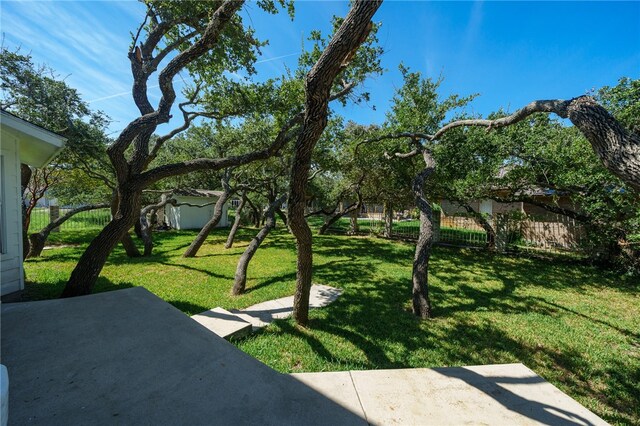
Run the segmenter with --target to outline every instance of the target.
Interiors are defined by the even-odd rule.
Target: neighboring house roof
[[[42,127],[20,118],[4,110],[0,110],[0,124],[3,130],[17,137],[19,144],[19,153],[21,162],[34,167],[42,167],[49,163],[63,148],[66,138]]]
[[[174,194],[183,196],[202,197],[208,197],[206,198],[215,197],[220,197],[223,193],[223,191],[215,190],[193,189],[180,189],[175,191],[174,190]]]

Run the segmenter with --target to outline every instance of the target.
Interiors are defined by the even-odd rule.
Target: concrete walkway
[[[362,417],[371,425],[460,425],[464,424],[487,425],[607,425],[604,421],[522,364],[510,364],[447,368],[380,370],[291,374],[294,378]]]
[[[282,319],[290,317],[293,311],[293,296],[289,296],[257,304],[241,310],[227,311],[219,307],[191,316],[194,320],[219,336],[228,339],[232,337],[241,337],[254,330],[262,328],[268,325],[276,319]],[[342,294],[342,290],[328,286],[313,284],[310,293],[310,308],[323,308],[333,302]]]
[[[249,356],[143,288],[138,287],[83,297],[35,302],[1,304],[1,359],[9,371],[9,425],[133,424],[138,425],[211,424],[232,425],[324,425],[407,424],[411,425],[504,424],[603,425],[603,421],[521,364],[455,368],[354,371],[326,373],[281,374]]]

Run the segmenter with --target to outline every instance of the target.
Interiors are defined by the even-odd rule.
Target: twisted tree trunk
[[[429,202],[424,196],[423,189],[424,183],[427,178],[435,172],[435,161],[429,152],[424,151],[423,156],[426,166],[414,179],[413,188],[416,204],[420,212],[420,232],[416,247],[413,265],[412,280],[412,309],[414,314],[423,319],[427,319],[432,317],[432,309],[428,289],[428,267],[433,239],[433,212]]]
[[[69,219],[80,212],[110,207],[108,203],[102,203],[100,204],[95,204],[83,206],[72,210],[50,223],[37,233],[32,233],[28,236],[30,244],[30,248],[26,258],[32,258],[41,256],[43,250],[47,239],[53,229],[57,228]]]
[[[554,113],[562,118],[568,118],[582,133],[590,143],[594,151],[606,168],[640,193],[640,135],[630,130],[625,129],[620,123],[590,96],[581,96],[566,101],[562,100],[544,100],[534,101],[509,116],[494,120],[471,119],[455,121],[443,127],[434,136],[426,135],[429,140],[437,139],[450,129],[463,126],[484,126],[490,129],[508,126],[518,122],[537,112]]]
[[[103,267],[109,255],[118,243],[139,218],[141,191],[122,186],[119,191],[119,199],[128,201],[120,204],[113,218],[90,244],[80,258],[67,283],[60,297],[71,297],[89,294]]]
[[[286,194],[271,202],[265,214],[265,224],[258,234],[253,238],[249,245],[241,256],[238,263],[235,275],[234,284],[232,290],[232,294],[239,295],[245,291],[248,265],[261,244],[269,233],[275,226],[275,210],[286,200]]]
[[[246,203],[247,199],[243,193],[240,204],[236,210],[235,215],[234,222],[229,233],[227,240],[224,247],[226,250],[232,247],[235,237],[236,233],[241,221],[241,214]]]
[[[173,80],[180,71],[212,50],[217,43],[227,23],[231,21],[244,2],[227,0],[222,2],[209,14],[146,26],[147,18],[158,21],[156,9],[148,6],[145,21],[140,28],[146,31],[146,38],[138,44],[134,42],[128,54],[133,78],[132,95],[141,115],[129,123],[108,148],[107,152],[117,178],[118,198],[118,208],[111,221],[89,245],[79,260],[63,292],[62,297],[89,294],[112,250],[139,218],[141,190],[161,179],[200,170],[221,170],[231,166],[245,164],[272,156],[278,152],[286,140],[276,140],[269,148],[241,155],[214,159],[202,158],[160,166],[147,170],[165,142],[189,127],[191,122],[197,115],[189,114],[180,106],[185,123],[151,142],[151,138],[159,125],[169,122],[176,97]],[[155,110],[150,103],[147,92],[149,78],[157,71],[161,97]],[[171,36],[179,26],[189,26],[193,18],[197,27],[186,35],[178,36],[177,42],[167,44],[167,36]],[[166,57],[170,57],[163,69],[158,68]],[[205,26],[200,24],[200,19],[209,19]],[[196,94],[189,101],[195,102]]]
[[[210,233],[217,225],[221,220],[224,206],[233,193],[230,187],[227,185],[214,206],[214,213],[212,217],[205,225],[188,248],[183,255],[183,257],[195,257],[198,251],[201,247]]]
[[[289,206],[289,227],[296,240],[297,252],[297,268],[296,291],[294,296],[293,315],[297,323],[304,326],[308,323],[309,299],[312,274],[312,238],[311,231],[304,217],[306,204],[306,190],[312,153],[327,124],[328,105],[332,84],[339,72],[344,69],[359,47],[366,39],[372,27],[371,19],[381,4],[381,0],[374,1],[356,0],[348,14],[322,54],[305,79],[305,110],[302,128],[296,141],[290,183]]]
[[[282,220],[285,227],[288,226],[288,219],[286,214],[282,209],[278,207],[276,210],[276,213],[281,220]]]
[[[247,203],[251,209],[252,211],[252,219],[253,225],[255,228],[259,228],[260,226],[261,217],[261,213],[259,209],[251,200],[251,199],[247,198]]]
[[[128,257],[140,257],[141,254],[127,230],[127,231],[122,237],[120,241]],[[118,207],[121,201],[120,200],[118,192],[114,191],[111,204],[111,212],[112,216],[117,215]]]

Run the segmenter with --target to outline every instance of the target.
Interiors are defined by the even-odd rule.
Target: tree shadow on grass
[[[65,280],[57,280],[59,281],[42,283],[27,281],[25,283],[25,288],[21,295],[21,301],[30,301],[54,299],[58,298],[66,285],[67,281]],[[132,283],[128,282],[121,282],[115,283],[106,278],[101,276],[98,279],[93,289],[92,294],[129,288],[136,286]]]
[[[636,333],[588,316],[520,290],[536,287],[558,290],[580,288],[589,289],[612,286],[612,282],[602,283],[595,279],[579,280],[589,274],[572,265],[547,263],[449,248],[434,250],[432,273],[437,284],[431,287],[436,317],[435,321],[419,321],[407,310],[411,287],[409,247],[389,248],[366,240],[350,243],[340,240],[329,240],[319,244],[316,253],[322,253],[324,258],[339,257],[345,258],[314,264],[314,282],[344,283],[345,292],[336,302],[323,310],[321,315],[311,314],[310,330],[300,330],[290,322],[277,322],[283,333],[301,337],[317,355],[329,365],[354,365],[359,361],[325,343],[315,333],[327,333],[349,342],[363,353],[367,361],[363,368],[402,368],[418,366],[439,366],[444,359],[450,365],[468,365],[521,362],[533,369],[553,372],[552,380],[573,396],[583,398],[582,402],[601,401],[615,410],[599,410],[599,414],[610,422],[632,422],[639,419],[638,402],[632,395],[639,394],[638,368],[630,372],[628,363],[618,360],[615,368],[595,368],[588,356],[563,344],[545,343],[544,335],[536,342],[536,331],[532,333],[534,344],[524,339],[515,339],[494,325],[487,316],[469,317],[459,313],[485,311],[507,314],[534,314],[549,318],[568,313],[589,321],[607,326],[630,338],[637,339]],[[377,256],[406,265],[395,278],[382,271]],[[436,347],[433,355],[424,354]],[[479,285],[490,279],[491,285]],[[549,275],[555,275],[558,279],[550,280]],[[578,282],[573,287],[572,276]],[[541,416],[543,407],[536,411]]]
[[[371,303],[352,294],[327,308],[326,317],[314,318],[310,324],[312,331],[301,332],[291,322],[277,325],[285,332],[303,337],[318,356],[329,363],[341,357],[327,348],[313,333],[319,332],[328,333],[340,337],[356,347],[365,355],[367,362],[363,367],[369,369],[384,369],[441,366],[443,358],[449,366],[462,366],[521,362],[534,370],[544,367],[554,372],[555,377],[548,377],[573,396],[584,398],[581,402],[598,400],[615,409],[598,413],[608,422],[632,423],[640,418],[636,395],[640,394],[640,371],[638,367],[629,370],[629,366],[618,360],[603,370],[593,369],[590,360],[581,352],[567,348],[549,347],[539,343],[530,344],[513,338],[497,327],[488,319],[475,321],[459,320],[445,326],[431,327],[430,321],[424,322],[419,321],[406,311],[401,311],[391,303],[386,304],[379,300]],[[414,356],[437,347],[437,357],[430,361],[416,360]],[[543,407],[534,402],[530,406],[533,420],[544,415]],[[388,349],[389,345],[393,345],[396,355],[392,358]],[[343,356],[342,361],[346,364],[357,362]],[[398,357],[398,347],[402,348]]]
[[[368,362],[363,365],[361,361],[342,357],[331,352],[313,333],[295,326],[292,322],[279,320],[277,324],[282,333],[302,338],[317,355],[325,361],[332,364],[337,363],[345,366],[356,365],[361,369],[382,368],[402,368],[402,365],[391,360],[382,349],[362,335],[345,329],[340,329],[340,334],[351,342],[362,348]],[[310,322],[311,329],[329,332],[335,328],[328,326],[323,320],[322,322],[312,319]],[[379,367],[382,365],[386,367]]]
[[[232,280],[233,278],[232,276],[220,274],[206,269],[198,268],[180,263],[158,262],[158,263],[163,265],[181,268],[205,274],[209,276],[226,280]]]
[[[173,300],[167,300],[166,302],[172,305],[187,315],[191,316],[211,309],[211,307],[208,307],[183,300],[171,299]]]
[[[287,273],[272,277],[257,284],[247,288],[243,294],[248,294],[259,290],[269,286],[276,283],[284,281],[295,281],[296,277],[296,271],[291,273]]]

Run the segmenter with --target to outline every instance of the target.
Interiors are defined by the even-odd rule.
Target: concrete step
[[[241,310],[235,310],[228,311],[219,307],[192,316],[192,318],[216,334],[227,339],[232,336],[239,337],[249,334],[253,330],[257,330],[267,326],[276,319],[284,319],[292,316],[294,295],[260,303]],[[320,308],[328,305],[337,299],[341,294],[342,290],[323,285],[314,284],[311,289],[309,302],[310,308]]]
[[[245,336],[251,333],[252,329],[252,324],[248,322],[236,315],[220,307],[217,307],[192,316],[190,317],[217,335],[228,340],[232,337],[236,338]]]

